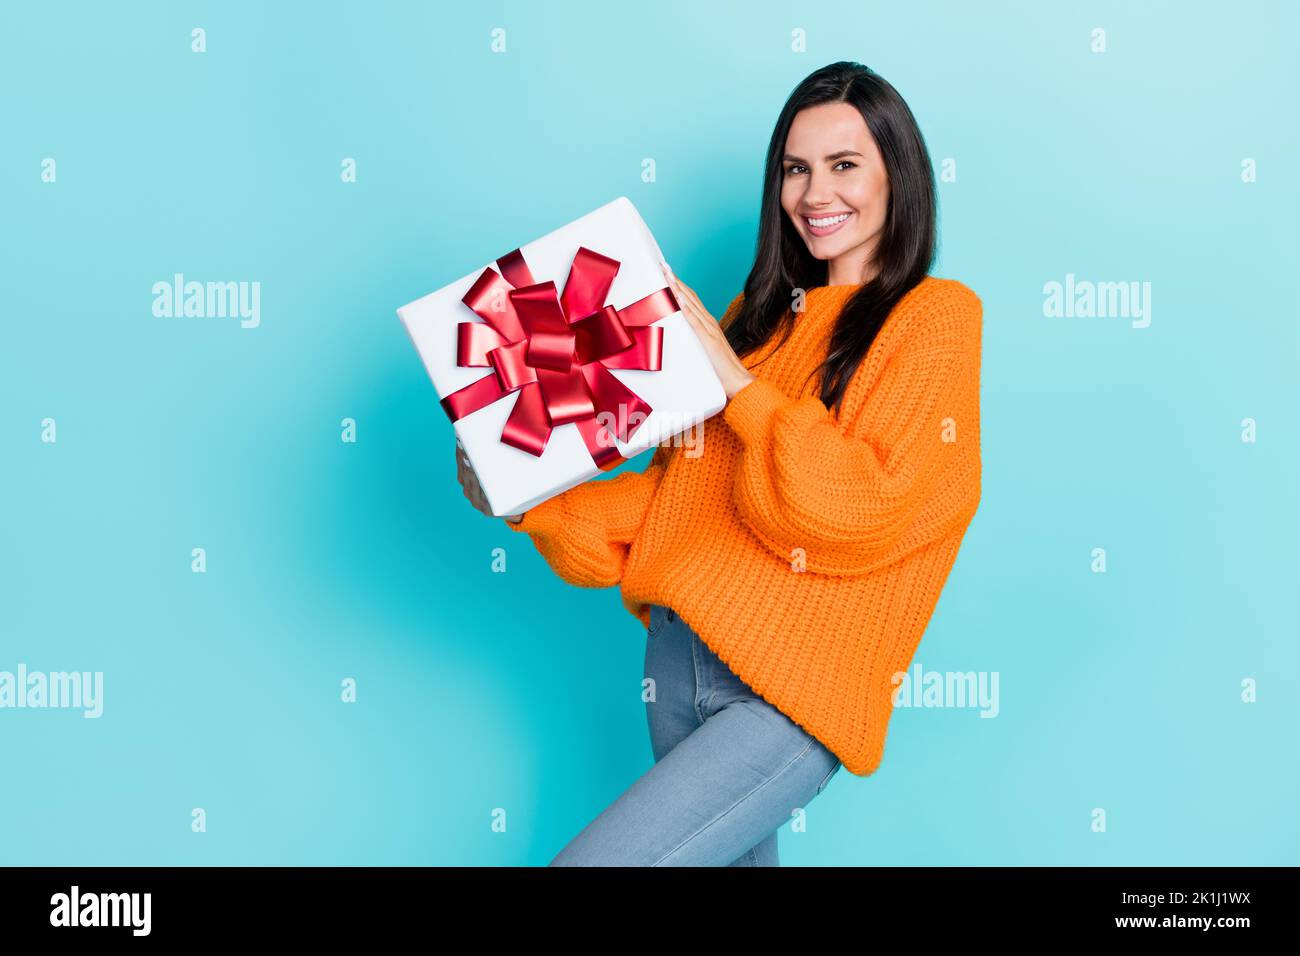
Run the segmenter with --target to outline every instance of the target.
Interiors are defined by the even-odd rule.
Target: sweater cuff
[[[743,441],[748,444],[760,441],[770,433],[771,419],[780,409],[790,403],[791,399],[772,383],[762,378],[756,378],[735,393],[723,410],[723,417]]]
[[[536,505],[524,512],[521,520],[516,523],[501,519],[510,530],[531,535],[539,532],[544,536],[554,535],[564,527],[563,509],[559,496],[555,496]]]

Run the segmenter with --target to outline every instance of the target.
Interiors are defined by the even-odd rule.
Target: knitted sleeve
[[[579,587],[603,588],[620,584],[628,553],[639,532],[666,467],[671,445],[660,445],[644,472],[626,471],[611,478],[592,480],[576,486],[529,509],[519,523],[504,522],[511,530],[528,534],[552,570],[565,581]]]
[[[957,290],[930,297],[910,318],[910,332],[887,363],[852,423],[842,426],[816,395],[792,400],[770,382],[757,378],[735,394],[722,413],[744,446],[732,491],[738,514],[765,545],[788,562],[800,548],[806,570],[833,575],[862,574],[888,564],[950,530],[953,522],[971,516],[979,498],[978,413],[982,307],[976,294],[957,283]],[[952,469],[964,442],[974,442],[973,466]],[[953,476],[940,485],[940,475]]]

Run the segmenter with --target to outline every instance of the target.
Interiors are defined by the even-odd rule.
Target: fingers
[[[719,325],[699,302],[697,297],[693,298],[684,292],[677,297],[682,312],[692,330],[703,344],[712,341],[719,341],[723,338]],[[679,281],[675,288],[680,288]]]
[[[671,286],[680,305],[682,305],[684,311],[691,310],[707,315],[707,310],[693,289],[674,277],[670,279]]]
[[[674,289],[682,313],[692,328],[700,335],[709,334],[709,326],[715,325],[708,313],[698,301],[682,290],[679,283]]]
[[[458,437],[457,462],[457,476],[462,488],[462,494],[470,502],[473,507],[486,515],[491,516],[490,506],[462,445]]]
[[[691,324],[698,332],[716,337],[722,336],[720,326],[693,290],[674,275],[665,261],[661,263],[665,275],[683,313]]]
[[[682,307],[683,311],[687,311],[688,305],[703,307],[694,292],[680,280],[676,276],[666,262],[661,262],[663,272],[679,303]]]
[[[703,307],[689,302],[683,302],[683,311],[692,327],[702,336],[716,337],[719,332],[718,324]]]

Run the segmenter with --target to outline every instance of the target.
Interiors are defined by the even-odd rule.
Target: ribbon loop
[[[609,305],[599,311],[591,314],[573,324],[578,362],[584,364],[605,359],[630,347],[634,341],[629,331],[620,320],[618,311]]]

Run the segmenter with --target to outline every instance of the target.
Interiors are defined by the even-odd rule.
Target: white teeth
[[[836,224],[847,219],[849,214],[843,214],[838,216],[822,219],[806,219],[812,227],[822,228]]]

